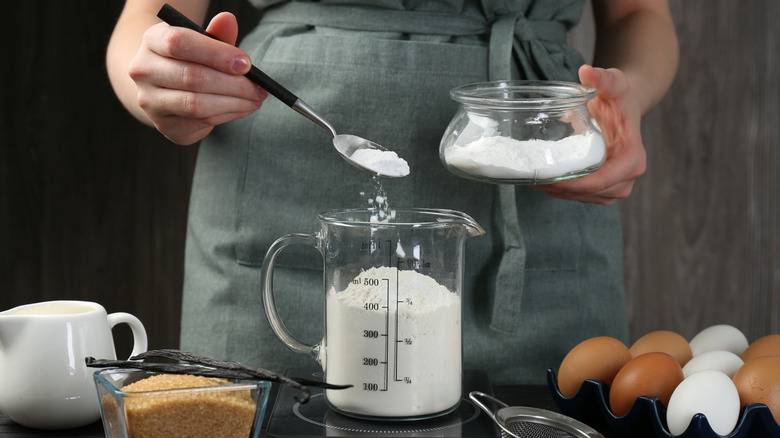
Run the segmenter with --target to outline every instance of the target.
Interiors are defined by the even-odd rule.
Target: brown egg
[[[742,407],[756,403],[762,403],[768,406],[776,421],[780,424],[780,357],[766,356],[761,356],[746,362],[736,373],[733,380],[739,394],[740,402]]]
[[[669,354],[677,360],[681,367],[685,365],[693,356],[689,343],[683,336],[673,331],[661,330],[648,333],[638,339],[630,348],[630,352],[634,358],[646,353],[653,352],[663,352]]]
[[[744,362],[747,362],[754,358],[762,356],[773,356],[780,357],[780,334],[772,334],[760,338],[751,343],[746,350],[742,353],[741,357]]]
[[[599,380],[610,386],[615,375],[631,358],[628,347],[620,340],[610,337],[603,336],[588,339],[575,346],[564,358],[558,371],[558,384],[561,394],[568,398],[575,395],[584,381],[589,379]]]
[[[609,395],[610,408],[616,416],[621,417],[627,414],[639,396],[648,396],[657,397],[666,407],[674,390],[684,379],[682,369],[677,359],[666,353],[660,352],[651,352],[637,356],[627,363],[616,375],[610,388]]]

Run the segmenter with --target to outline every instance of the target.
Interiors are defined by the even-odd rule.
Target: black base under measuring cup
[[[464,438],[477,437],[500,436],[495,423],[468,399],[468,394],[473,390],[493,393],[487,374],[477,370],[463,370],[463,396],[457,408],[448,414],[428,419],[412,421],[396,421],[366,420],[343,415],[328,407],[322,388],[311,388],[311,397],[307,404],[300,404],[295,399],[299,392],[286,386],[281,386],[275,400],[265,434],[272,437],[298,437],[303,438],[328,436],[329,437],[460,437]],[[322,372],[312,368],[289,370],[287,376],[322,379]]]

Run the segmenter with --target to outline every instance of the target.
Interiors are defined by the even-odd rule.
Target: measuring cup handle
[[[275,304],[273,285],[273,273],[277,257],[282,249],[290,245],[297,244],[302,244],[311,246],[315,248],[319,248],[319,238],[314,234],[295,233],[284,236],[276,240],[269,249],[264,259],[261,272],[261,282],[263,302],[266,315],[273,331],[277,336],[287,347],[296,352],[301,353],[311,353],[316,357],[319,352],[319,346],[307,344],[297,339],[286,327],[282,321]]]

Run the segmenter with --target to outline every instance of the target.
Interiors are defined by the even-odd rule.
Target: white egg
[[[720,435],[727,435],[733,431],[739,418],[740,410],[740,401],[736,387],[730,378],[723,372],[712,370],[705,370],[691,375],[680,383],[673,393],[669,401],[667,409],[667,424],[672,435],[680,435],[687,429],[693,417],[698,413],[704,414],[714,432]]]
[[[748,341],[744,334],[737,328],[726,324],[721,324],[709,327],[703,330],[691,339],[689,343],[694,357],[707,351],[718,350],[722,350],[729,351],[740,356],[749,345]]]
[[[704,352],[694,357],[686,363],[682,370],[685,378],[695,373],[706,370],[715,370],[720,371],[732,378],[737,371],[744,363],[740,357],[730,351],[720,350],[713,350]]]

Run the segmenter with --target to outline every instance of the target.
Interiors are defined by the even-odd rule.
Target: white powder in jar
[[[382,175],[400,177],[406,176],[411,172],[408,164],[404,159],[399,157],[395,152],[387,150],[372,149],[368,148],[356,149],[350,156],[351,159],[366,168],[371,170],[376,173]]]
[[[570,136],[557,141],[543,140],[522,140],[501,136],[488,136],[479,138],[462,146],[454,145],[444,150],[444,154],[446,163],[467,173],[494,178],[542,180],[551,179],[598,166],[603,160],[606,152],[605,144],[602,136],[591,133]]]
[[[323,363],[328,382],[355,385],[347,390],[326,390],[328,400],[336,409],[363,416],[394,417],[412,417],[432,414],[448,410],[456,405],[461,397],[461,304],[459,296],[438,283],[435,279],[412,270],[399,270],[393,267],[379,267],[367,270],[358,275],[344,291],[329,290],[326,300],[326,354]]]

